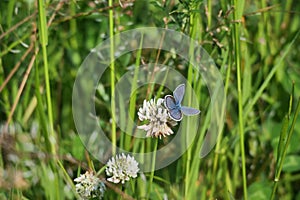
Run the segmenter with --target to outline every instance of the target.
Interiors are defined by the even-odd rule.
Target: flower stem
[[[152,159],[152,164],[150,177],[148,191],[148,198],[146,199],[149,199],[149,196],[152,189],[152,185],[154,174],[155,169],[156,153],[158,145],[158,138],[156,138],[154,145],[154,151]]]

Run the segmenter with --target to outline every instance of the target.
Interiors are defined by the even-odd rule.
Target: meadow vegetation
[[[73,0],[52,1],[48,0],[0,0],[0,138],[1,151],[0,160],[0,199],[78,199],[74,179],[87,171],[93,171],[106,186],[103,199],[254,199],[300,199],[300,131],[299,102],[300,92],[300,4],[295,0],[214,1],[192,0],[89,0],[85,1]],[[94,97],[99,123],[104,132],[114,145],[121,147],[131,152],[149,152],[168,144],[176,134],[177,128],[172,128],[175,134],[159,139],[151,138],[143,139],[131,137],[118,127],[114,99],[115,85],[126,72],[137,74],[142,63],[154,63],[166,65],[181,73],[195,90],[201,112],[199,129],[193,143],[179,159],[164,168],[148,173],[141,173],[135,178],[123,183],[114,184],[106,180],[105,165],[91,155],[85,148],[75,127],[72,111],[72,95],[74,82],[79,68],[92,49],[113,35],[140,27],[155,27],[172,29],[187,35],[199,43],[208,53],[215,63],[223,78],[226,99],[224,128],[218,136],[217,143],[211,152],[204,158],[199,159],[199,148],[203,141],[210,119],[210,95],[203,80],[199,77],[195,78],[195,72],[192,67],[173,52],[139,49],[112,62],[101,78]],[[131,98],[128,114],[135,122],[140,123],[136,112],[143,104],[144,99],[161,98],[172,91],[154,84],[149,84],[138,89]],[[188,124],[182,128],[187,135],[194,124]],[[106,152],[116,154],[114,146]],[[125,131],[134,132],[133,127],[127,127]],[[115,49],[111,48],[110,53],[114,54]],[[124,42],[116,40],[117,45]]]

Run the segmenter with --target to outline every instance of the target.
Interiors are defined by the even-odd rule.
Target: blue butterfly
[[[183,106],[181,106],[181,103],[183,99],[185,91],[185,84],[181,84],[174,90],[173,95],[166,95],[164,99],[164,104],[165,106],[168,110],[169,116],[170,118],[176,121],[181,121],[183,117],[183,114],[189,116],[196,115],[200,113],[200,110],[194,108]]]

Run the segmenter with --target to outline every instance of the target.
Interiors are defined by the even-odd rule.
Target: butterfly
[[[164,98],[164,104],[168,111],[169,115],[170,118],[176,121],[181,121],[183,117],[183,114],[187,116],[189,116],[196,115],[200,113],[200,110],[196,109],[191,107],[181,106],[181,103],[183,99],[185,91],[185,84],[181,84],[174,90],[173,95],[166,95]]]

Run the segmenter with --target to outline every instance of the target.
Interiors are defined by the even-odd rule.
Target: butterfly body
[[[181,121],[183,117],[183,114],[189,116],[196,115],[200,113],[200,110],[194,108],[183,106],[181,104],[182,101],[184,96],[185,90],[185,84],[181,84],[174,90],[173,95],[166,95],[164,99],[164,104],[167,109],[168,109],[170,118],[176,121]]]

